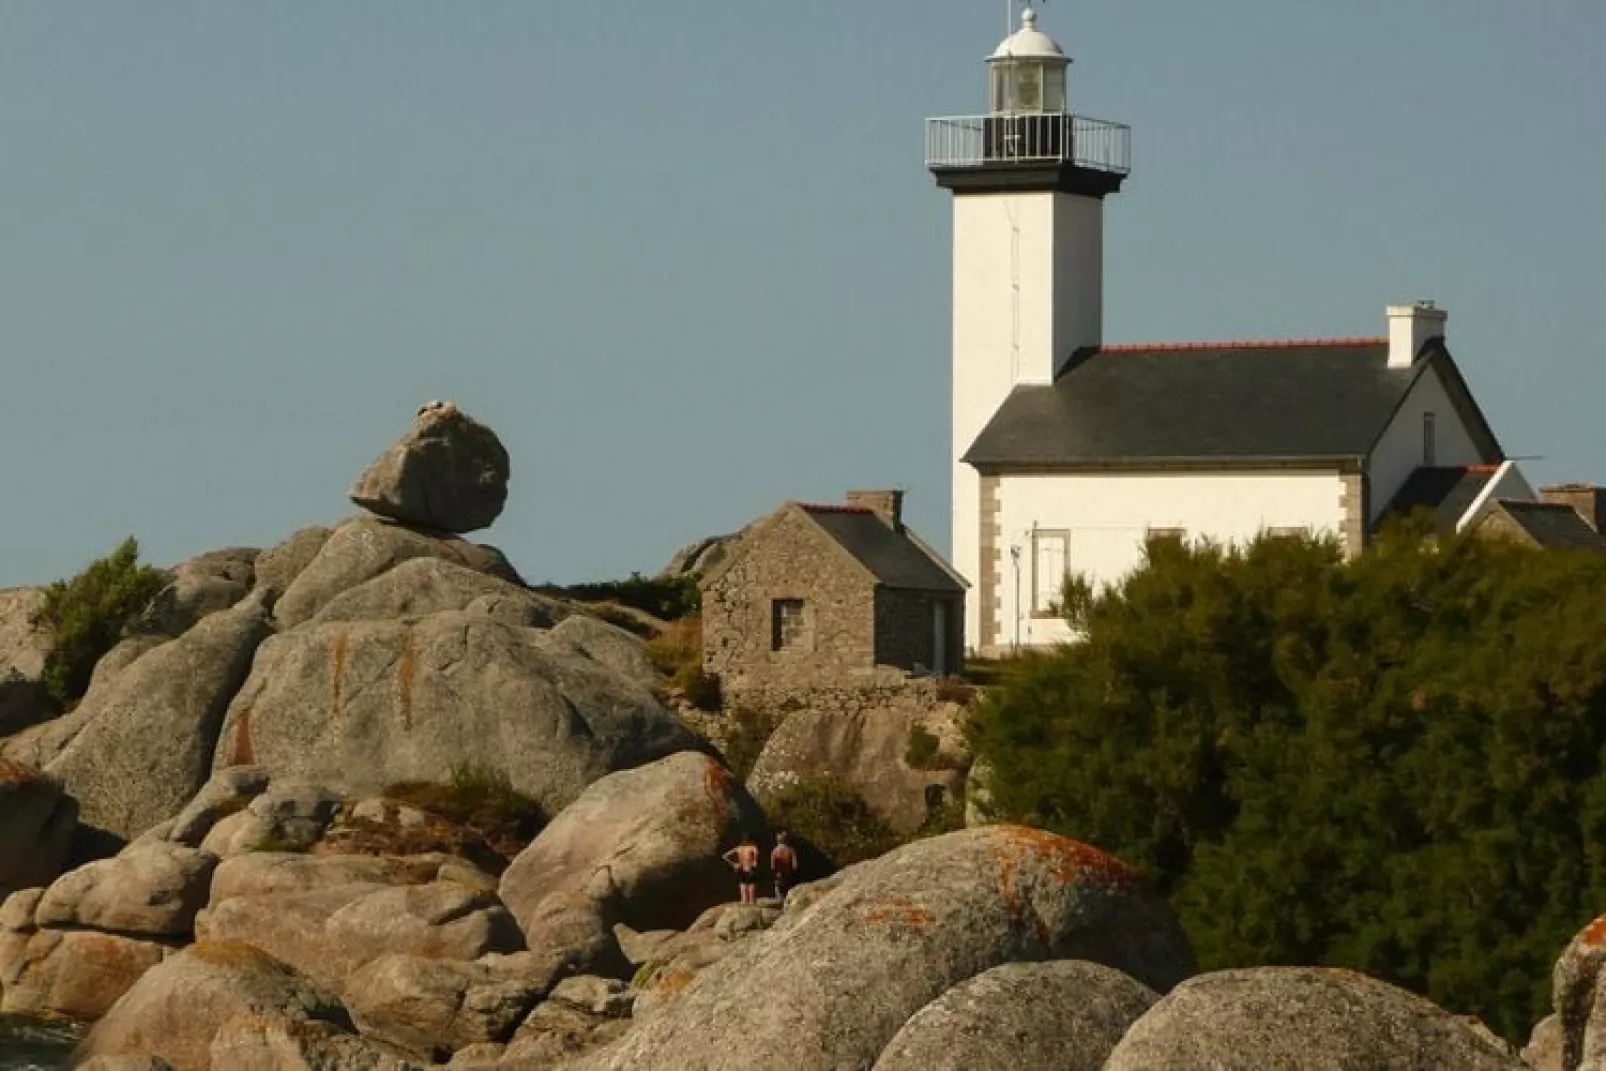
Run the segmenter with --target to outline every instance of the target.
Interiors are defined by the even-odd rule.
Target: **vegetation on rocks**
[[[760,801],[774,829],[787,831],[799,840],[802,850],[803,880],[812,880],[832,870],[881,855],[900,844],[899,838],[871,809],[861,796],[841,778],[825,775],[801,780]]]
[[[719,711],[724,702],[719,678],[703,669],[701,618],[693,616],[672,621],[661,631],[650,639],[647,645],[649,656],[658,670],[668,676],[672,685],[692,706],[704,711]]]
[[[1476,1014],[1510,1038],[1519,1038],[1547,1011],[1551,959],[1606,897],[1606,556],[1525,548],[1461,538],[1429,539],[1421,524],[1387,531],[1367,554],[1347,563],[1334,543],[1269,537],[1241,549],[1154,543],[1143,566],[1108,592],[1067,584],[1066,613],[1085,641],[1023,662],[983,701],[971,722],[972,744],[991,768],[992,810],[1104,847],[1153,875],[1172,901],[1206,969],[1245,965],[1318,964],[1349,967],[1404,985],[1457,1012]]]
[[[124,540],[109,556],[95,561],[75,577],[51,583],[35,623],[51,627],[56,640],[44,663],[43,682],[47,691],[57,704],[66,708],[84,695],[97,661],[122,638],[126,629],[168,581],[163,571],[138,563],[138,543],[131,537]]]
[[[769,740],[781,722],[783,716],[775,711],[737,705],[730,709],[727,716],[728,730],[725,734],[723,752],[727,766],[739,780],[747,780]]]
[[[649,614],[663,621],[673,621],[698,615],[701,608],[701,596],[697,576],[689,574],[650,578],[633,571],[627,579],[586,583],[542,589],[576,600],[588,602],[614,602]]]
[[[405,782],[389,786],[382,795],[385,800],[411,806],[425,813],[426,821],[415,827],[353,819],[346,822],[336,839],[341,849],[404,855],[438,851],[462,857],[496,875],[542,831],[548,819],[540,806],[514,790],[506,774],[468,764],[456,764],[449,783]]]

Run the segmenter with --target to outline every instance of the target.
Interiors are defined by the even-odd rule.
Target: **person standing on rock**
[[[784,830],[777,833],[775,845],[770,855],[770,866],[774,881],[775,898],[784,903],[787,891],[792,886],[792,879],[798,867],[798,858],[795,850],[789,841],[788,833]]]
[[[739,845],[723,854],[723,859],[736,871],[739,888],[739,898],[741,904],[753,904],[756,900],[756,888],[760,854],[758,846],[751,835],[744,834]]]

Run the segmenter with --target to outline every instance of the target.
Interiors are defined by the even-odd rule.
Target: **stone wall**
[[[784,509],[751,530],[733,550],[724,568],[703,584],[704,670],[719,676],[726,691],[758,686],[794,688],[832,681],[865,681],[875,676],[875,585],[825,533],[795,509]],[[773,617],[776,600],[800,600],[804,622],[796,645],[775,650]]]

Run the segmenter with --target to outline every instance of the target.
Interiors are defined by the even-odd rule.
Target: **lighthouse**
[[[1118,191],[1129,172],[1130,128],[1075,114],[1071,107],[1068,54],[1039,25],[1032,7],[1021,12],[1019,27],[987,58],[988,113],[926,120],[926,162],[938,185],[953,194],[952,311],[952,563],[971,584],[1000,567],[1006,550],[1002,533],[981,520],[997,513],[998,503],[982,501],[989,489],[962,457],[1017,386],[1050,384],[1075,353],[1102,344],[1103,214],[1105,198]],[[991,611],[992,592],[983,588],[967,602],[966,643],[972,651],[982,647],[979,621]]]

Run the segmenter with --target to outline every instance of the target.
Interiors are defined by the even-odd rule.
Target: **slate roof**
[[[1451,532],[1497,471],[1498,465],[1477,465],[1479,466],[1425,467],[1416,469],[1407,479],[1379,516],[1379,521],[1408,515],[1422,508],[1431,509],[1435,516],[1435,529],[1441,533]]]
[[[1606,551],[1606,540],[1588,524],[1572,506],[1561,503],[1501,500],[1499,504],[1511,518],[1542,547],[1556,549],[1583,549]]]
[[[1489,462],[1500,459],[1500,449],[1443,344],[1433,344],[1411,368],[1387,368],[1388,340],[1379,338],[1277,342],[1105,347],[1076,354],[1052,385],[1017,386],[963,456],[975,466],[1077,468],[1174,463],[1342,461],[1366,457],[1418,377],[1436,370]]]
[[[799,507],[821,528],[873,574],[880,584],[893,588],[962,593],[965,587],[908,528],[897,532],[868,508],[798,503]]]

